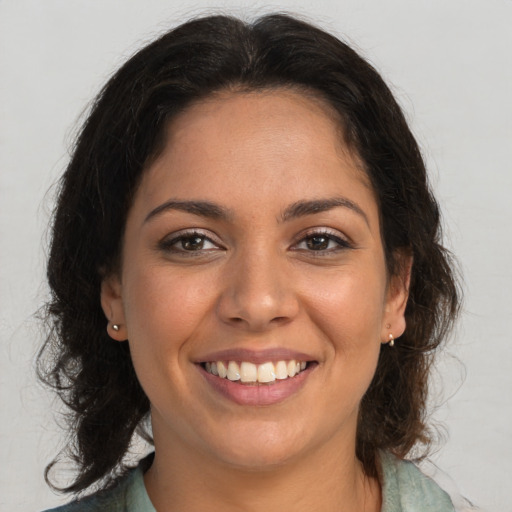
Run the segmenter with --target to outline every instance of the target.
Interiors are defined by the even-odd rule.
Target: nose
[[[277,257],[268,252],[263,255],[261,251],[257,254],[242,254],[229,262],[224,277],[224,281],[217,307],[217,313],[222,322],[254,332],[267,330],[279,325],[286,324],[295,318],[299,310],[299,301],[294,289],[294,281],[284,258]]]

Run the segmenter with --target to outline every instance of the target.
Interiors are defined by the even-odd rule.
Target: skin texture
[[[359,403],[373,376],[382,344],[392,332],[396,339],[405,330],[406,278],[387,276],[376,200],[356,157],[342,146],[339,125],[323,102],[286,90],[252,93],[224,93],[195,104],[172,122],[164,150],[145,172],[127,219],[121,270],[103,282],[102,301],[111,336],[118,341],[128,340],[138,378],[150,400],[156,455],[152,468],[144,475],[148,492],[157,510],[287,510],[293,502],[293,510],[380,510],[379,483],[365,478],[354,452]],[[207,381],[197,363],[215,351],[236,348],[258,351],[272,349],[299,351],[315,362],[300,388],[282,401],[268,406],[240,405],[220,394]],[[221,218],[173,208],[154,210],[169,201],[207,201],[228,213]],[[326,200],[343,198],[347,204],[298,216],[284,215],[298,201]],[[120,324],[120,331],[112,331],[111,324]]]

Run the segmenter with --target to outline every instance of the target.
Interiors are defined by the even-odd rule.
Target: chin
[[[283,466],[299,456],[305,449],[302,439],[295,436],[290,432],[284,432],[283,427],[279,428],[275,425],[269,429],[268,425],[250,429],[237,429],[237,434],[228,435],[220,445],[216,443],[217,447],[216,453],[211,454],[220,459],[228,466],[249,471],[263,471]]]

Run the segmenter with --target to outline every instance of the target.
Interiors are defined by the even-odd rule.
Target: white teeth
[[[276,378],[280,380],[284,380],[284,379],[288,378],[287,365],[285,361],[278,361],[275,367]]]
[[[258,379],[258,369],[256,365],[252,363],[248,362],[242,362],[240,366],[240,380],[243,382],[256,382]]]
[[[235,381],[240,380],[240,370],[239,365],[235,362],[234,361],[230,361],[228,365],[227,374],[227,378],[232,381]]]
[[[227,376],[227,369],[224,363],[225,362],[219,361],[218,360],[217,365],[218,376],[222,378],[226,378]]]
[[[270,383],[276,380],[284,380],[288,378],[293,377],[306,369],[307,363],[304,361],[288,360],[290,361],[281,360],[274,363],[268,362],[258,365],[245,361],[239,363],[235,361],[218,361],[206,362],[204,366],[207,372],[222,378],[226,378],[231,381],[240,381],[244,383]]]
[[[259,365],[258,370],[258,382],[263,383],[273,382],[276,377],[274,366],[273,362],[270,362]]]

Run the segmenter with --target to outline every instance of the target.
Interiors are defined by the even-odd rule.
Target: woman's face
[[[406,291],[400,278],[388,280],[379,225],[379,213],[374,194],[356,159],[342,144],[339,126],[323,103],[290,91],[222,94],[193,105],[170,124],[165,150],[144,174],[126,222],[121,273],[104,281],[101,300],[108,319],[122,328],[110,335],[119,340],[128,339],[136,373],[150,401],[156,449],[163,445],[214,461],[250,468],[279,464],[302,457],[315,450],[354,447],[359,404],[374,374],[382,342],[403,332]]]

